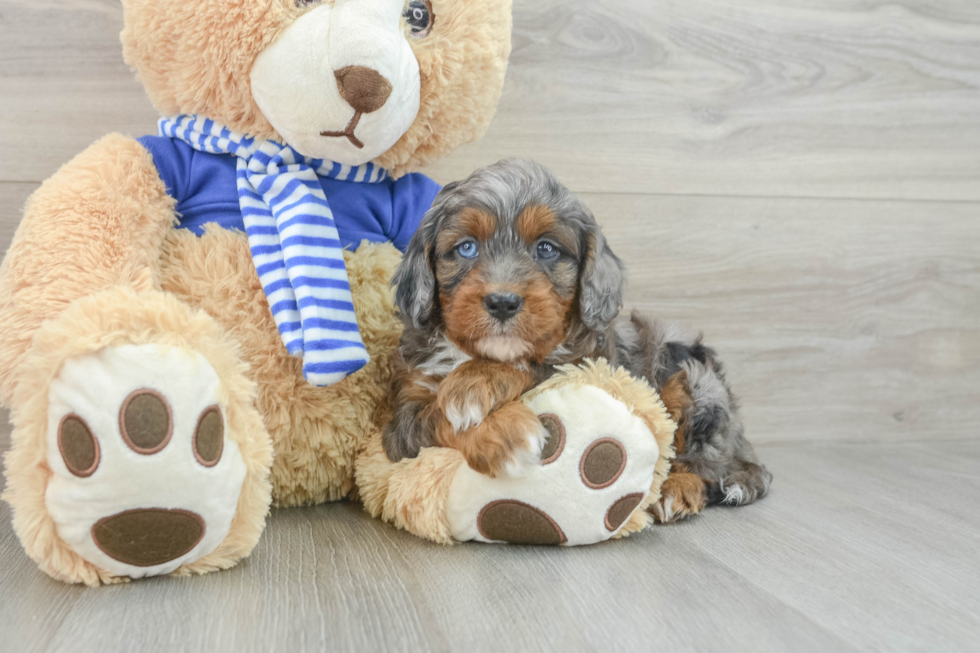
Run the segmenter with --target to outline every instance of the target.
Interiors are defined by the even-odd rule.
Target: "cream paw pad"
[[[489,477],[471,470],[454,449],[426,448],[416,460],[388,463],[374,437],[358,460],[362,498],[369,511],[418,535],[441,542],[464,541],[575,546],[595,543],[643,529],[651,520],[645,509],[659,498],[659,490],[668,470],[675,427],[655,391],[642,381],[633,378],[624,370],[611,368],[604,360],[577,366],[564,366],[554,377],[521,398],[535,412],[549,433],[540,464],[521,476]]]
[[[53,474],[44,499],[61,538],[81,557],[117,575],[133,578],[170,572],[213,551],[228,534],[247,470],[237,443],[225,436],[225,413],[216,372],[201,355],[157,345],[125,345],[67,361],[49,389],[48,462]]]

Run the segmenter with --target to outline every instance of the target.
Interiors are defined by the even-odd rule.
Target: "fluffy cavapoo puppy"
[[[677,456],[653,515],[664,522],[699,512],[706,503],[747,504],[767,494],[771,478],[746,439],[733,396],[714,351],[662,323],[635,312],[621,315],[625,278],[623,264],[609,248],[591,212],[543,166],[527,161],[507,160],[474,172],[468,179],[446,185],[423,220],[395,276],[396,298],[405,326],[392,387],[393,418],[384,431],[383,444],[391,461],[416,456],[422,447],[443,446],[458,449],[473,469],[489,475],[520,474],[525,465],[537,463],[547,434],[532,411],[517,399],[527,390],[548,378],[556,366],[602,356],[655,386],[679,426],[675,442]]]

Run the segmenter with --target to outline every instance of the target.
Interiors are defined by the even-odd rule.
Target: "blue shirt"
[[[387,179],[379,183],[360,183],[319,177],[320,183],[332,210],[343,247],[354,249],[365,239],[371,242],[393,242],[397,248],[404,252],[419,223],[441,187],[425,175],[413,173],[395,180]],[[201,236],[205,224],[215,223],[226,229],[244,230],[237,187],[236,158],[232,155],[221,155],[197,151],[183,141],[166,137],[145,136],[137,139],[150,153],[169,194],[176,200],[179,225]]]

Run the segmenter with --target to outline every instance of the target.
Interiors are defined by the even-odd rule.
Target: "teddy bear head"
[[[445,155],[462,144],[479,138],[488,126],[500,95],[510,48],[511,0],[123,0],[125,23],[122,39],[126,61],[135,69],[156,108],[164,115],[197,114],[254,137],[285,142],[305,156],[358,166],[371,160],[398,176]]]

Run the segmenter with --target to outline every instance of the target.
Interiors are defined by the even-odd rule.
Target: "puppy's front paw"
[[[511,458],[504,466],[503,473],[512,477],[524,477],[535,468],[541,466],[542,452],[549,438],[549,432],[535,415],[533,420],[527,419],[522,428],[526,429],[524,447],[518,439],[518,445],[513,449]]]
[[[671,472],[661,487],[661,499],[647,510],[653,515],[656,522],[662,524],[680,520],[700,513],[705,506],[707,495],[705,481],[695,474],[686,472]]]
[[[492,402],[486,392],[482,392],[476,388],[455,386],[445,392],[440,391],[439,396],[440,406],[445,417],[456,433],[479,426],[492,408]]]
[[[518,398],[530,380],[528,374],[509,365],[482,361],[468,361],[457,368],[446,377],[439,386],[437,394],[437,404],[454,431],[458,433],[478,427],[491,412]]]
[[[532,468],[540,465],[542,449],[548,438],[548,432],[534,413],[521,402],[511,402],[493,412],[477,427],[453,436],[451,446],[460,450],[470,467],[480,473],[493,477],[504,474],[510,476],[523,476]]]

